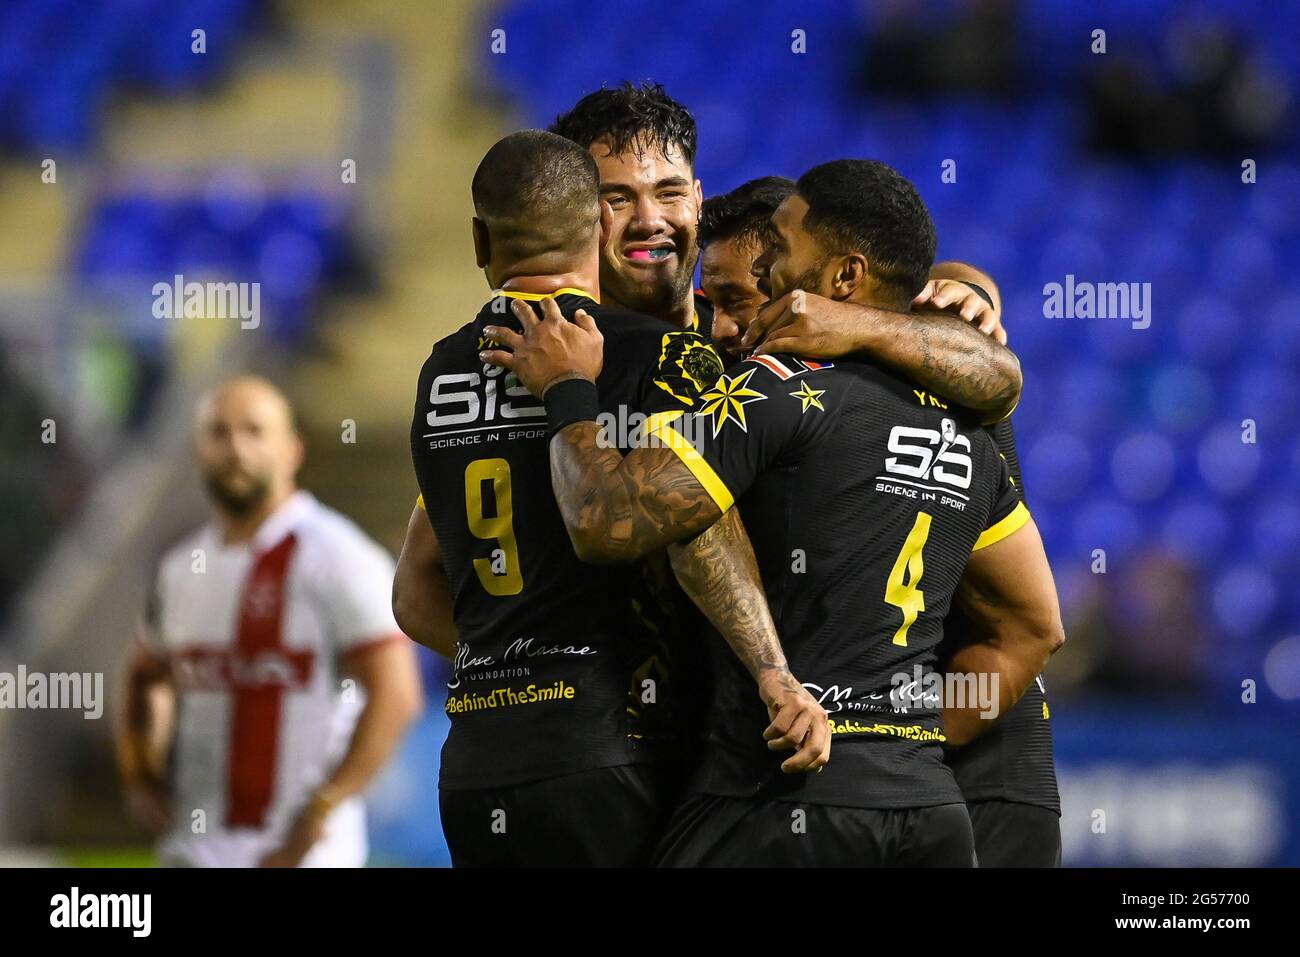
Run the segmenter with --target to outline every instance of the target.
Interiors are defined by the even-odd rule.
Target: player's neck
[[[693,326],[696,312],[694,292],[693,287],[688,293],[684,300],[669,309],[651,313],[656,318],[687,330]],[[635,312],[640,312],[641,308],[621,302],[613,294],[608,294],[605,301],[606,305]]]
[[[502,290],[547,295],[562,289],[576,289],[581,290],[598,299],[600,295],[598,273],[580,269],[563,273],[546,275],[513,275],[505,279],[497,288]]]
[[[860,305],[886,311],[905,313],[911,311],[911,298],[898,292],[895,288],[876,283],[868,283],[859,287],[847,297],[847,301]]]
[[[695,302],[693,288],[688,293],[684,300],[671,309],[657,316],[662,320],[684,329],[693,327],[695,315]]]
[[[269,495],[264,503],[252,511],[236,514],[217,505],[217,522],[225,545],[245,544],[252,540],[265,521],[278,511],[296,491],[296,487],[291,486],[276,494]]]

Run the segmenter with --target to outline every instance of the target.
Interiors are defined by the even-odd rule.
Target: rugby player
[[[706,528],[740,501],[793,669],[809,686],[834,690],[835,760],[816,776],[784,778],[753,738],[763,716],[737,692],[745,683],[734,663],[715,653],[717,692],[695,794],[678,812],[662,845],[663,863],[674,865],[971,865],[975,858],[970,821],[952,773],[943,762],[945,715],[935,702],[897,694],[916,671],[932,672],[945,614],[956,599],[992,634],[958,656],[996,680],[996,713],[1005,714],[1064,639],[1055,590],[1040,538],[990,435],[951,404],[881,366],[861,361],[816,362],[789,355],[752,357],[722,376],[693,411],[657,416],[651,431],[661,442],[622,454],[597,443],[601,338],[580,311],[571,323],[550,305],[539,322],[529,310],[516,309],[523,332],[496,326],[486,330],[501,346],[484,351],[484,360],[512,370],[544,402],[556,431],[550,445],[554,490],[574,545],[587,559],[628,560]],[[874,309],[906,310],[926,282],[936,243],[928,213],[910,183],[881,163],[845,160],[813,168],[772,218],[772,241],[760,261],[778,300],[800,290]],[[946,712],[955,741],[970,740],[983,718],[968,706]]]
[[[394,604],[415,635],[454,657],[447,707],[452,727],[443,751],[440,790],[443,825],[455,866],[647,864],[673,800],[684,731],[694,738],[678,683],[682,644],[703,639],[663,602],[672,586],[646,566],[584,567],[570,544],[550,487],[547,436],[560,426],[512,375],[482,363],[480,353],[497,345],[488,327],[510,331],[512,302],[528,311],[543,303],[569,317],[583,309],[584,321],[603,335],[608,357],[601,381],[612,448],[628,442],[616,427],[635,414],[690,410],[721,373],[721,361],[703,336],[659,320],[602,305],[598,263],[602,222],[595,163],[585,151],[554,133],[525,131],[502,138],[485,156],[473,180],[475,255],[492,289],[501,291],[467,325],[435,345],[421,373],[410,442],[424,511],[417,507],[402,562],[420,568],[395,580]],[[787,669],[744,529],[735,517],[669,552],[680,584],[734,649],[772,726],[755,731],[756,744],[797,750],[783,763],[785,772],[814,771],[825,763],[830,745],[824,711]],[[437,568],[444,581],[428,593],[419,586]]]
[[[765,338],[779,328],[779,345],[795,353],[812,356],[823,345],[816,322],[775,324],[783,313],[764,309],[769,303],[768,292],[753,266],[765,246],[768,222],[782,201],[794,191],[794,182],[782,176],[768,176],[749,181],[725,194],[710,197],[702,205],[699,231],[701,291],[713,306],[715,317],[738,329],[746,337],[715,343],[733,353],[781,351]],[[1005,345],[1007,341],[1000,319],[1000,294],[990,278],[975,267],[959,262],[942,262],[930,268],[930,280],[913,303],[913,307],[956,314]]]
[[[362,866],[368,853],[362,794],[423,706],[413,647],[394,622],[388,601],[393,559],[350,521],[295,486],[304,451],[287,400],[271,383],[248,375],[223,384],[200,403],[195,440],[196,457],[213,510],[213,520],[167,552],[159,567],[137,645],[127,667],[125,719],[116,739],[119,767],[131,809],[158,837],[161,863],[178,866]]]
[[[736,357],[741,353],[741,336],[755,320],[759,311],[768,301],[767,293],[759,288],[759,278],[753,269],[754,263],[763,250],[769,220],[779,206],[795,189],[795,181],[779,176],[766,176],[747,182],[728,193],[707,198],[702,205],[699,229],[701,290],[712,305],[717,325],[735,329],[737,333],[724,341],[714,340],[717,347]]]
[[[1050,713],[1041,674],[1007,715],[969,746],[946,749],[945,759],[954,772],[971,816],[979,866],[1060,866],[1060,797],[1054,767]],[[773,348],[762,337],[768,333],[757,318],[768,297],[759,284],[763,273],[753,267],[763,250],[769,222],[781,202],[794,190],[795,183],[782,177],[762,177],[703,203],[700,230],[702,288],[720,316],[725,315],[744,332],[754,326],[759,355]],[[1005,343],[1005,332],[1000,321],[1000,293],[990,277],[960,263],[939,263],[930,270],[930,279],[912,307],[956,307],[962,316]],[[989,428],[1023,500],[1025,494],[1010,416]],[[975,626],[960,609],[954,609],[944,621],[945,642],[939,656],[943,662],[966,641]],[[783,350],[803,355],[814,353],[818,344],[788,325],[779,332]]]

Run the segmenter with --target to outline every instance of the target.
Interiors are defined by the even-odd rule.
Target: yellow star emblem
[[[711,415],[713,419],[713,434],[715,438],[724,424],[729,421],[735,421],[743,431],[747,432],[747,424],[744,405],[768,398],[762,393],[747,387],[747,382],[756,370],[750,369],[742,375],[734,376],[722,375],[710,391],[703,394],[700,398],[702,404],[701,413]]]
[[[797,391],[788,394],[802,401],[801,413],[806,413],[811,406],[824,412],[824,407],[820,400],[820,396],[824,395],[826,390],[812,390],[807,380],[801,384],[801,388]]]

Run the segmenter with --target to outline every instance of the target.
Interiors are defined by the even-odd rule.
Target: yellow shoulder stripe
[[[979,550],[995,543],[1009,536],[1026,524],[1030,518],[1030,514],[1023,502],[1019,502],[1016,506],[1008,515],[985,530],[979,537],[973,547],[971,551]]]
[[[685,414],[682,410],[652,414],[647,421],[646,433],[656,437],[675,453],[719,507],[720,511],[725,514],[734,504],[734,497],[726,485],[710,465],[688,440],[669,424]]]
[[[586,291],[572,287],[562,287],[550,293],[529,293],[510,290],[502,290],[501,294],[508,298],[530,301],[538,301],[549,298],[553,298],[568,294],[585,297],[599,303],[598,297]]]
[[[1009,419],[1018,407],[1023,396],[1023,391],[1017,398],[1011,409],[997,421],[1000,422]]]

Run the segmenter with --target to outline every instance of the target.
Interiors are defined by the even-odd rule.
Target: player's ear
[[[305,461],[306,451],[306,444],[304,439],[301,434],[295,429],[292,435],[291,458],[292,471],[291,474],[295,479]]]
[[[847,299],[867,281],[870,273],[869,265],[866,259],[861,253],[853,252],[843,257],[837,267],[831,279],[836,299]]]
[[[697,179],[694,182],[694,190],[697,207],[697,210],[702,207],[703,199],[702,184],[701,180]]]
[[[476,217],[472,217],[472,226],[473,240],[477,267],[483,269],[487,267],[491,259],[489,232],[487,224]]]
[[[599,248],[603,250],[609,239],[612,232],[612,210],[606,202],[602,201],[599,204]]]

